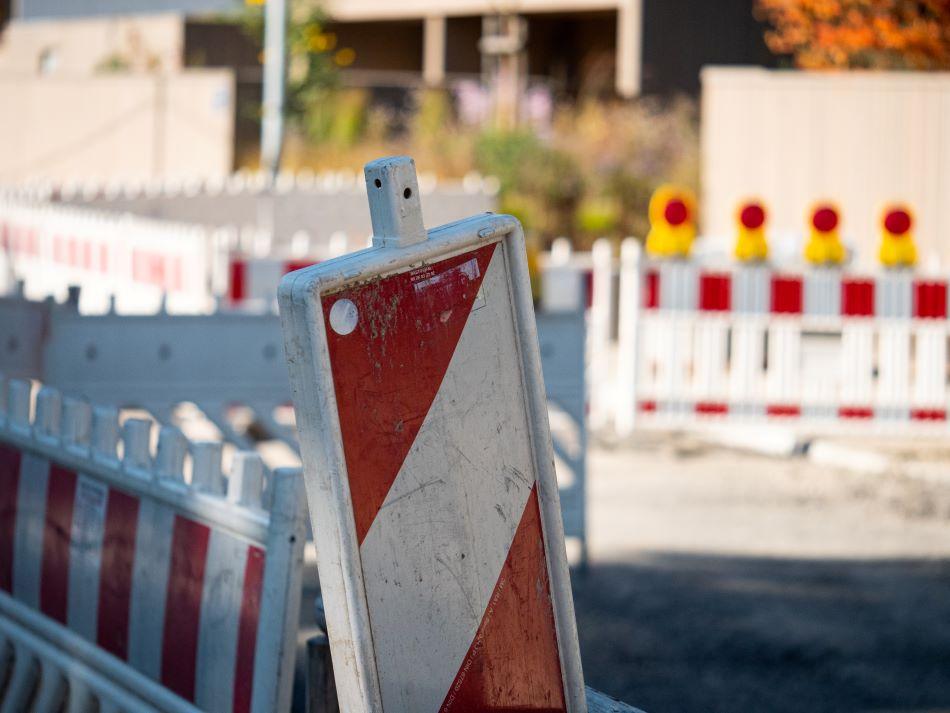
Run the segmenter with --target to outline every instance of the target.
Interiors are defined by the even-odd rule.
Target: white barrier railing
[[[0,599],[0,663],[11,671],[0,693],[0,711],[23,711],[31,700],[35,711],[57,711],[68,701],[68,710],[252,711],[263,713],[288,708],[299,610],[304,514],[301,482],[297,471],[275,471],[265,489],[258,455],[236,454],[227,480],[222,476],[220,443],[190,443],[175,429],[163,426],[152,454],[150,421],[130,419],[123,424],[121,458],[117,446],[119,432],[116,409],[88,405],[43,386],[32,400],[30,382],[14,380],[2,385],[0,407]]]
[[[896,269],[871,275],[830,268],[789,271],[766,265],[707,266],[697,261],[652,261],[642,257],[637,243],[625,242],[619,267],[605,251],[595,263],[591,353],[601,362],[591,370],[592,416],[599,425],[612,422],[621,435],[638,426],[665,426],[730,421],[772,422],[809,427],[937,432],[946,431],[950,398],[947,387],[948,280]],[[614,343],[608,326],[613,308],[617,310],[617,337]]]
[[[143,409],[165,424],[171,422],[177,405],[192,403],[218,428],[224,439],[246,449],[254,446],[253,440],[236,429],[228,414],[236,405],[250,410],[251,418],[267,435],[297,449],[296,431],[275,414],[291,402],[291,391],[282,358],[283,346],[277,314],[229,311],[206,315],[116,315],[81,315],[75,307],[80,295],[74,293],[66,304],[39,303],[17,298],[0,298],[0,334],[17,335],[13,348],[0,349],[0,372],[23,378],[37,378],[66,392],[115,407]],[[537,322],[546,390],[551,411],[551,425],[556,453],[566,536],[579,541],[581,562],[586,561],[586,524],[585,520],[587,432],[584,369],[585,320],[582,310],[560,313],[538,313]]]
[[[268,232],[227,228],[210,229],[201,225],[115,214],[89,208],[24,202],[0,195],[0,292],[13,292],[20,288],[31,299],[64,298],[68,286],[81,286],[83,298],[81,308],[84,313],[97,313],[115,309],[124,313],[148,313],[163,309],[176,313],[210,313],[219,302],[240,308],[273,309],[276,303],[276,287],[282,275],[306,265],[362,247],[337,231],[325,245],[314,244],[305,234],[287,249],[274,251]]]
[[[10,197],[33,202],[40,201],[91,208],[114,215],[125,213],[173,222],[181,222],[260,233],[264,242],[273,244],[277,250],[285,250],[305,234],[317,253],[326,249],[340,233],[351,236],[350,246],[339,254],[364,247],[371,230],[365,208],[366,184],[353,173],[344,171],[319,174],[304,171],[296,174],[282,173],[272,181],[268,174],[241,172],[217,179],[171,178],[151,181],[93,180],[56,184],[40,181],[30,184],[0,189]],[[460,181],[442,180],[431,174],[420,178],[420,192],[430,214],[440,223],[447,223],[468,215],[495,210],[498,179],[472,174]]]

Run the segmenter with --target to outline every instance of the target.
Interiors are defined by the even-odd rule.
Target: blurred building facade
[[[328,0],[327,6],[342,43],[357,50],[350,75],[371,84],[408,82],[441,85],[454,78],[483,74],[501,62],[509,62],[524,78],[548,83],[557,94],[570,97],[615,95],[628,98],[641,94],[698,93],[700,68],[707,63],[773,65],[775,60],[764,45],[761,27],[752,14],[752,0],[719,0],[713,3],[696,0],[512,0],[502,6],[490,0],[458,0],[448,3],[437,0],[411,0],[397,4],[384,0]]]
[[[258,127],[250,108],[260,102],[262,75],[258,51],[234,18],[243,5],[235,0],[8,0],[10,17],[0,36],[0,82],[6,103],[21,110],[0,120],[0,183],[37,175],[60,178],[78,175],[97,176],[217,175],[232,169],[237,156],[256,144]],[[343,85],[369,88],[375,100],[406,104],[416,89],[427,87],[451,89],[460,105],[475,106],[474,122],[494,118],[510,125],[548,111],[554,101],[697,92],[700,67],[709,62],[771,64],[749,0],[512,0],[501,7],[491,0],[405,0],[325,0],[336,45],[352,48],[352,62],[340,70]],[[66,126],[60,119],[68,113],[72,121]]]
[[[114,178],[141,179],[159,176],[199,177],[224,175],[233,169],[236,116],[236,79],[231,68],[190,68],[187,58],[193,33],[184,15],[176,13],[156,13],[151,15],[24,19],[19,15],[5,27],[0,44],[0,88],[5,106],[16,110],[0,112],[0,183],[38,177],[63,180],[78,178]],[[31,5],[23,0],[18,10],[25,12]]]
[[[764,45],[761,27],[752,15],[753,0],[718,0],[715,4],[698,0],[511,0],[501,5],[493,0],[409,0],[397,4],[388,0],[324,0],[340,43],[356,50],[355,61],[345,72],[350,83],[393,86],[441,85],[453,77],[482,75],[507,58],[521,74],[550,83],[559,93],[570,96],[615,94],[621,97],[679,92],[698,93],[700,69],[705,63],[771,65],[775,61]],[[231,0],[0,0],[8,3],[14,21],[39,23],[33,34],[46,33],[49,42],[67,41],[47,22],[162,14],[179,15],[186,24],[240,9],[242,3]],[[233,35],[219,35],[212,44],[218,48],[241,41]]]

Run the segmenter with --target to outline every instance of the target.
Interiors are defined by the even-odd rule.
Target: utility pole
[[[510,14],[487,15],[483,19],[483,33],[479,43],[483,69],[491,92],[494,124],[497,128],[512,129],[516,127],[521,117],[521,100],[527,85],[527,63],[525,52],[528,28],[526,20],[521,16]]]
[[[283,120],[285,85],[287,11],[287,0],[266,0],[264,4],[264,56],[263,79],[263,106],[261,132],[261,168],[274,180],[279,169],[283,137]]]

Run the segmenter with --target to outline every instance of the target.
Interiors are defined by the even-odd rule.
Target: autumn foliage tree
[[[772,27],[766,34],[766,42],[774,53],[791,56],[799,68],[857,68],[930,70],[950,68],[950,0],[756,0],[756,15]]]

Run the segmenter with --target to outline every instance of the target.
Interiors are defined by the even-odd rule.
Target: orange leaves
[[[773,26],[766,34],[766,42],[774,53],[792,55],[797,66],[804,68],[854,68],[941,69],[950,68],[950,0],[756,0],[756,15]]]

